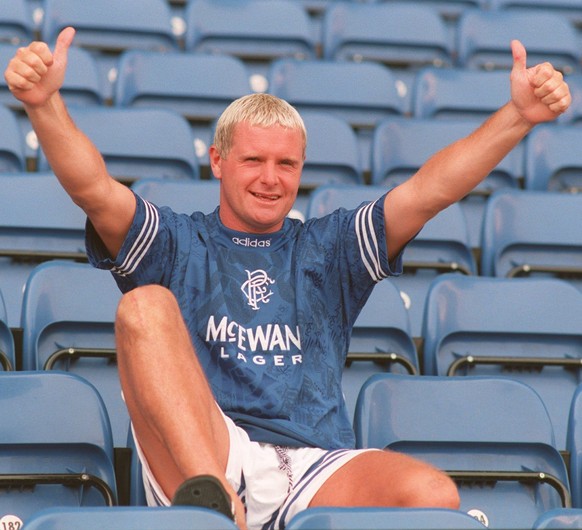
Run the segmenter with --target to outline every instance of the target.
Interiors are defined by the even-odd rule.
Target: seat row
[[[379,374],[369,378],[360,391],[354,424],[358,447],[396,450],[426,460],[446,471],[458,484],[461,501],[460,510],[350,508],[310,509],[300,512],[287,528],[301,530],[373,528],[378,530],[396,528],[474,528],[510,529],[570,528],[562,525],[580,523],[581,452],[582,386],[577,389],[571,402],[568,444],[570,458],[568,467],[555,441],[552,422],[540,396],[530,386],[506,377],[450,377]],[[0,430],[3,440],[0,455],[6,473],[0,474],[0,519],[6,527],[45,530],[52,528],[68,529],[86,519],[81,528],[101,528],[110,520],[115,528],[142,528],[145,520],[149,529],[165,524],[165,530],[186,524],[179,528],[233,530],[233,523],[219,514],[194,508],[160,509],[145,508],[137,496],[129,500],[129,507],[119,508],[121,491],[108,412],[97,389],[82,377],[61,371],[49,372],[0,372]],[[131,453],[131,487],[142,488],[137,460]]]

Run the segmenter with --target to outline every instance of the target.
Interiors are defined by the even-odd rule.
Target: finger
[[[514,72],[526,71],[526,66],[527,54],[525,48],[522,43],[518,40],[511,40],[511,47],[513,59],[513,68]]]
[[[59,35],[56,42],[53,54],[56,60],[66,60],[69,49],[73,41],[75,34],[75,29],[71,27],[66,27],[68,28],[63,29]]]

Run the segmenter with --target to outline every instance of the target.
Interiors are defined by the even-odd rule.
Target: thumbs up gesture
[[[67,63],[68,50],[74,40],[75,31],[72,27],[67,27],[59,34],[53,52],[49,49],[48,45],[42,42],[34,42],[27,46],[19,49],[6,68],[4,75],[12,94],[26,105],[33,106],[39,106],[45,104],[53,94],[61,88],[64,80]]]
[[[530,68],[526,67],[526,51],[521,41],[515,40],[511,44],[513,59],[513,65],[511,73],[511,97],[514,104],[523,118],[533,125],[543,122],[553,120],[567,109],[571,102],[570,92],[561,72],[554,69],[550,63],[543,63]]]

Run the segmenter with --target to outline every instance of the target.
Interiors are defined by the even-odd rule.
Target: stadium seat
[[[356,321],[353,328],[345,367],[343,372],[342,385],[347,408],[351,419],[353,418],[358,394],[365,380],[375,373],[386,372],[416,374],[420,373],[417,351],[411,332],[409,315],[398,290],[388,279],[376,285]]]
[[[269,73],[269,93],[288,101],[301,113],[305,111],[316,111],[332,113],[348,122],[358,135],[363,170],[368,169],[371,137],[374,128],[381,119],[393,115],[402,115],[404,111],[404,100],[398,93],[395,74],[387,67],[375,62],[349,62],[339,61],[279,59],[272,63]]]
[[[473,70],[462,68],[445,68],[425,67],[417,74],[413,92],[413,116],[420,118],[463,118],[467,117],[484,119],[505,104],[510,99],[509,84],[509,73],[505,71],[491,71]]]
[[[424,341],[424,372],[429,375],[454,376],[494,375],[522,381],[535,389],[544,401],[554,425],[557,446],[561,451],[565,451],[569,407],[575,390],[582,380],[580,369],[582,365],[582,331],[580,325],[582,310],[582,293],[567,282],[553,278],[529,278],[519,279],[475,277],[448,275],[435,280],[429,289],[426,301],[423,333]]]
[[[371,153],[371,182],[376,185],[393,186],[406,180],[416,172],[429,157],[441,149],[459,139],[466,136],[479,127],[483,120],[476,118],[472,119],[466,118],[439,120],[428,118],[413,118],[391,117],[384,120],[377,125],[373,135]],[[469,230],[470,245],[474,248],[480,247],[482,221],[485,204],[493,191],[502,188],[519,188],[523,173],[523,144],[519,144],[511,151],[475,190],[460,202],[466,217]]]
[[[125,0],[121,2],[114,0],[101,0],[97,2],[80,2],[76,0],[44,0],[44,16],[41,31],[42,40],[52,44],[62,29],[71,25],[77,30],[74,45],[89,50],[97,62],[106,99],[110,99],[117,74],[116,70],[119,54],[125,50],[134,49],[164,51],[179,50],[178,38],[173,33],[169,4],[164,0]]]
[[[560,276],[582,289],[582,233],[578,229],[582,221],[582,195],[542,191],[500,190],[489,199],[484,215],[481,254],[481,274],[488,276],[509,277],[541,275]]]
[[[448,272],[457,272],[463,274],[477,274],[477,269],[470,244],[464,215],[459,204],[453,204],[428,222],[416,237],[409,244],[404,254],[404,274],[387,280],[398,287],[409,313],[412,336],[417,339],[421,336],[425,297],[430,284],[437,275]],[[307,211],[307,217],[321,217],[341,207],[354,208],[365,201],[375,200],[385,194],[387,189],[381,186],[349,186],[330,185],[321,187],[312,192]]]
[[[23,353],[23,369],[28,370],[60,370],[74,373],[83,377],[95,386],[105,403],[111,423],[115,447],[124,447],[127,439],[129,420],[128,412],[122,397],[116,361],[114,329],[115,313],[121,294],[110,272],[95,269],[90,264],[61,261],[51,261],[37,266],[29,275],[24,292],[21,324],[23,331],[22,347]]]
[[[509,10],[519,12],[533,12],[553,13],[560,14],[566,17],[577,26],[582,25],[582,6],[578,0],[488,0],[490,9],[503,10]]]
[[[91,140],[103,156],[110,174],[124,183],[130,183],[140,178],[194,179],[200,178],[200,169],[194,146],[194,137],[186,119],[178,113],[165,109],[125,108],[97,107],[93,108],[71,108],[70,113],[76,124]],[[39,157],[39,171],[49,170],[48,163],[42,151]]]
[[[573,73],[566,76],[565,77],[569,87],[572,100],[568,109],[561,115],[557,119],[556,123],[560,125],[563,124],[574,124],[579,125],[582,121],[582,73]]]
[[[461,501],[460,509],[471,514],[491,529],[530,528],[538,516],[550,509],[571,506],[571,500],[567,470],[561,455],[554,444],[554,432],[547,410],[537,393],[525,384],[506,378],[484,377],[464,378],[376,374],[365,383],[357,403],[355,428],[358,447],[386,448],[406,453],[428,462],[448,472],[458,485]]]
[[[570,192],[574,193],[582,191],[582,154],[579,149],[582,141],[582,128],[575,125],[560,124],[558,127],[544,124],[530,133],[526,139],[524,152],[525,168],[525,189],[543,191]]]
[[[251,92],[247,70],[243,62],[235,57],[223,55],[219,56],[179,52],[171,53],[144,52],[135,50],[122,53],[119,65],[119,74],[116,86],[115,103],[117,107],[153,107],[164,108],[176,111],[188,119],[194,133],[196,145],[196,153],[201,163],[208,165],[208,147],[211,141],[212,123],[233,100]]]
[[[1,372],[0,377],[0,427],[2,442],[0,453],[2,472],[0,476],[0,520],[21,526],[35,513],[42,509],[57,506],[112,506],[117,504],[117,497],[113,461],[113,447],[108,417],[101,399],[91,384],[73,374],[30,372]]]
[[[184,530],[237,530],[235,524],[223,515],[217,512],[202,508],[188,507],[130,507],[123,506],[110,508],[54,508],[44,510],[34,515],[26,524],[26,530],[92,530],[101,530],[108,528],[119,530]]]
[[[582,509],[570,508],[557,508],[559,509],[550,510],[539,517],[533,524],[532,530],[565,530],[569,529],[573,530],[582,528]]]
[[[569,456],[569,463],[573,504],[577,509],[582,509],[582,391],[580,385],[576,390],[573,397],[570,408],[567,439],[567,448]]]
[[[464,11],[458,22],[457,57],[458,65],[465,68],[500,69],[511,70],[513,59],[510,45],[511,39],[520,39],[527,51],[527,62],[529,66],[549,61],[558,69],[565,73],[580,71],[580,62],[579,39],[575,28],[566,17],[545,11],[541,12],[489,11],[481,9]]]
[[[33,40],[35,35],[34,30],[34,25],[30,3],[26,0],[0,0],[0,42],[7,42],[16,45],[24,45]]]
[[[173,181],[154,179],[144,179],[135,182],[132,186],[133,191],[145,199],[159,206],[167,206],[176,212],[190,215],[195,211],[200,211],[207,214],[213,212],[219,204],[219,196],[220,188],[218,180],[206,181]]]
[[[15,113],[3,105],[0,105],[0,122],[2,125],[0,128],[0,177],[2,173],[21,172],[26,170],[26,157],[22,133]]]
[[[461,14],[467,9],[480,7],[481,8],[485,8],[490,0],[414,0],[415,3],[421,6],[426,6],[436,9],[445,20],[456,22]],[[387,2],[393,0],[370,0],[378,3]]]
[[[319,507],[315,508],[308,508],[295,515],[287,525],[285,530],[424,530],[435,529],[460,530],[483,529],[483,525],[474,518],[467,514],[459,511],[445,509],[427,508],[408,508]]]
[[[219,2],[211,0],[191,0],[185,10],[186,31],[184,44],[186,51],[190,51],[215,54],[226,54],[237,57],[243,61],[247,67],[253,88],[257,93],[266,91],[266,75],[270,62],[278,58],[289,57],[314,59],[317,55],[316,46],[312,33],[309,16],[304,8],[291,0],[223,0]]]
[[[10,327],[19,327],[20,323],[23,287],[31,270],[40,262],[58,258],[82,261],[86,261],[84,240],[85,214],[71,200],[52,174],[17,173],[0,176],[2,187],[2,208],[0,208],[0,288],[4,297]]]
[[[8,319],[3,297],[0,290],[0,369],[4,371],[9,371],[15,369],[15,349],[14,338],[11,330],[8,324]]]

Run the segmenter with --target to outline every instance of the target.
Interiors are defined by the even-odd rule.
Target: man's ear
[[[221,158],[214,144],[209,147],[208,154],[209,152],[209,158],[211,170],[215,178],[220,179],[222,178],[221,171]]]

